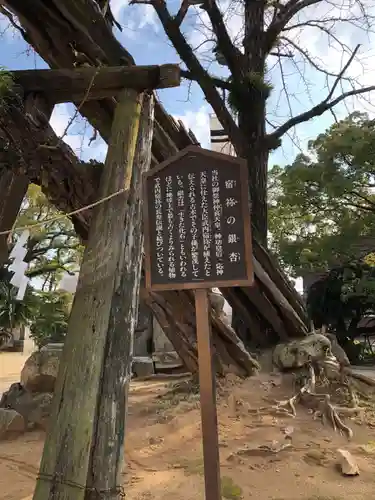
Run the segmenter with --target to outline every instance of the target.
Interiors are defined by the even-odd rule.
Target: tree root
[[[353,430],[343,422],[340,415],[345,414],[357,414],[364,409],[359,407],[357,398],[353,390],[348,383],[341,382],[341,385],[347,389],[350,399],[350,407],[343,407],[334,405],[331,401],[331,396],[328,394],[320,394],[316,392],[316,375],[314,367],[311,363],[308,367],[308,374],[307,379],[304,384],[294,396],[286,400],[280,401],[268,409],[294,417],[297,416],[296,405],[300,403],[312,409],[313,413],[313,418],[321,418],[323,425],[328,421],[334,430],[345,434],[349,440],[353,437]],[[260,411],[265,410],[263,407]]]

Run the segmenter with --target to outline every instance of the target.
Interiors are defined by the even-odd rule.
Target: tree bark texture
[[[148,305],[186,367],[192,373],[198,373],[198,360],[196,326],[194,299],[193,293],[188,291],[179,292],[175,291],[159,293],[149,292],[145,289],[141,298]],[[211,308],[210,315],[214,348],[214,365],[217,374],[223,376],[229,373],[234,373],[244,378],[254,373],[259,367],[257,363],[251,356],[235,332],[218,317]]]
[[[125,437],[128,391],[131,375],[131,363],[133,354],[134,334],[137,318],[139,290],[142,264],[143,237],[142,224],[143,217],[142,202],[142,174],[149,169],[151,162],[151,150],[153,127],[153,96],[143,95],[143,104],[133,170],[127,198],[127,207],[123,224],[123,242],[117,270],[117,277],[111,306],[104,360],[104,365],[101,377],[93,442],[89,467],[85,500],[96,500],[98,491],[102,500],[114,500],[118,498],[118,491],[122,484],[123,446]]]
[[[94,202],[97,198],[99,180],[102,172],[102,163],[99,167],[81,162],[73,152],[70,147],[57,136],[48,122],[49,116],[43,112],[42,108],[37,107],[34,114],[29,113],[15,95],[14,100],[0,110],[0,164],[18,176],[27,175],[29,182],[40,185],[48,200],[63,212],[70,212],[78,209],[87,204]],[[72,221],[78,234],[87,236],[87,214],[78,214],[72,216]],[[11,158],[3,152],[6,148],[12,152]]]
[[[137,203],[129,210],[130,191],[132,184],[134,155],[139,125],[142,97],[133,90],[124,90],[117,107],[113,125],[113,131],[99,188],[99,196],[103,198],[120,190],[125,190],[121,194],[95,207],[93,211],[89,234],[69,322],[68,330],[56,384],[49,431],[46,440],[34,500],[84,500],[89,470],[90,451],[93,445],[100,448],[100,457],[109,460],[116,474],[120,457],[117,440],[106,444],[110,447],[104,450],[98,436],[98,417],[107,411],[109,402],[106,397],[120,399],[112,402],[115,412],[105,415],[113,420],[106,425],[116,425],[116,432],[121,427],[124,416],[124,404],[126,376],[118,380],[116,386],[111,386],[114,378],[109,376],[105,357],[113,355],[116,327],[129,328],[122,334],[126,336],[123,347],[128,362],[131,354],[129,350],[134,330],[134,312],[139,280],[140,247],[142,243],[140,224],[132,242],[128,239],[124,242],[124,224],[129,223],[129,216],[137,217]],[[121,279],[128,279],[127,304],[122,304],[121,314],[127,312],[120,325],[115,314],[119,306],[120,295],[125,285]],[[130,271],[130,258],[133,258],[134,268]],[[102,485],[102,475],[96,479]],[[118,369],[118,359],[113,368]],[[130,368],[126,366],[125,371],[129,374]]]
[[[23,175],[18,175],[10,170],[1,169],[0,172],[0,232],[7,231],[12,228],[16,220],[23,200],[28,188],[29,180],[27,176]],[[0,267],[7,262],[9,253],[8,246],[9,234],[0,235]]]
[[[247,86],[248,98],[239,111],[239,128],[247,139],[248,147],[246,154],[248,165],[252,220],[256,231],[256,235],[262,245],[267,249],[267,180],[268,158],[268,146],[265,140],[266,131],[265,127],[266,109],[266,97],[258,85]],[[267,54],[264,49],[264,16],[265,2],[247,0],[244,2],[245,10],[244,37],[243,43],[244,49],[243,70],[244,74],[263,80],[265,72],[265,65]]]

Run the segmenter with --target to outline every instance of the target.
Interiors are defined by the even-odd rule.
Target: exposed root
[[[270,408],[267,408],[279,413],[283,413],[293,417],[297,416],[296,405],[300,403],[308,407],[313,410],[314,418],[321,418],[323,424],[327,422],[336,430],[346,435],[349,440],[353,437],[353,430],[343,422],[340,415],[350,415],[357,414],[363,410],[358,404],[358,398],[348,382],[346,383],[342,382],[340,385],[346,388],[350,399],[350,407],[345,407],[337,406],[332,403],[330,394],[321,394],[316,392],[316,374],[315,369],[321,374],[321,366],[316,368],[312,364],[308,364],[308,374],[304,384],[294,396],[286,400],[280,401]],[[264,411],[265,407],[259,410]]]

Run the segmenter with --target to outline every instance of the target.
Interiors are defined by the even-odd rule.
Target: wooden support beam
[[[159,66],[135,66],[127,67],[123,66],[115,67],[82,67],[74,69],[64,69],[22,70],[13,72],[15,84],[22,87],[25,93],[36,92],[43,93],[52,103],[73,102],[78,102],[104,99],[110,97],[117,97],[124,87],[140,91],[174,87],[180,86],[180,67],[175,64],[166,64]]]
[[[87,489],[87,481],[90,476],[90,451],[95,444],[98,417],[102,410],[98,405],[101,400],[102,379],[108,353],[107,349],[113,347],[113,335],[119,335],[119,327],[126,325],[130,330],[121,332],[131,338],[134,327],[131,316],[138,293],[139,279],[136,262],[140,265],[140,243],[142,224],[133,226],[133,237],[135,241],[131,242],[131,235],[125,231],[131,209],[129,204],[133,177],[133,163],[140,120],[142,97],[136,91],[128,89],[122,92],[116,109],[108,152],[99,187],[99,197],[104,198],[124,188],[125,192],[93,208],[88,240],[84,255],[77,289],[70,317],[68,330],[56,384],[52,411],[37,483],[33,500],[84,500]],[[115,324],[114,312],[117,307],[126,307],[120,303],[123,298],[120,292],[124,286],[123,278],[129,276],[127,292],[128,296],[126,323]],[[109,492],[97,495],[102,498],[117,498]],[[120,422],[115,414],[110,413],[114,425]],[[101,453],[108,453],[113,443],[106,443],[108,447]],[[123,409],[124,402],[119,401],[117,407]],[[125,389],[126,380],[118,380]],[[121,400],[126,395],[122,391]]]

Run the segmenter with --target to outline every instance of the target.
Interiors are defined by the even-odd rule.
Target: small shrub
[[[236,485],[232,479],[229,477],[225,476],[221,478],[221,491],[222,497],[228,500],[238,500],[242,498],[242,490],[240,486]]]

